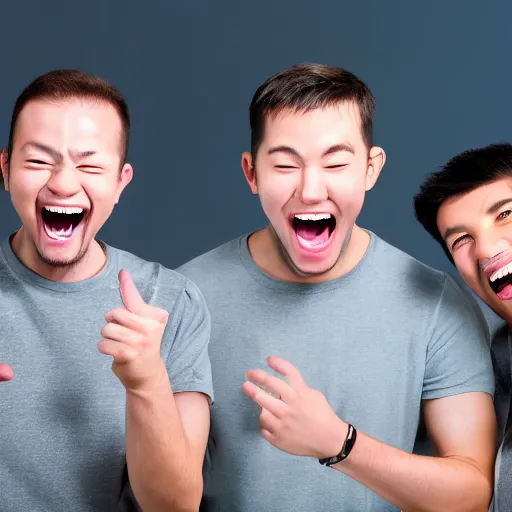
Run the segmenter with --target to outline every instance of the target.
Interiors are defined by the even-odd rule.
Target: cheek
[[[354,175],[342,174],[331,176],[328,183],[329,194],[330,198],[338,207],[343,213],[353,213],[353,216],[357,216],[360,212],[362,208],[366,191],[366,183],[365,178],[359,174]]]
[[[108,214],[114,207],[118,194],[119,181],[102,176],[94,176],[94,177],[83,182],[83,189],[92,202],[96,212],[105,212]]]
[[[259,177],[258,186],[258,192],[263,209],[268,216],[276,212],[280,212],[282,208],[289,200],[293,195],[297,187],[297,178],[292,174],[284,174],[280,176],[269,177],[265,176]]]
[[[39,172],[41,173],[34,173],[16,172],[16,171],[10,175],[9,190],[12,202],[17,209],[22,206],[33,209],[38,196],[40,192],[45,186],[50,176],[49,173]]]

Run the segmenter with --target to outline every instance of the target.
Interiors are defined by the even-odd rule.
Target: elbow
[[[133,488],[134,494],[141,509],[145,512],[198,512],[202,496],[203,486],[202,477],[198,478],[192,478],[176,487],[169,486],[165,492],[158,496],[153,493],[148,494],[142,491],[142,489],[138,492]]]
[[[203,479],[201,473],[199,475],[189,480],[188,485],[184,488],[180,494],[180,503],[178,507],[174,509],[165,509],[168,510],[176,510],[176,512],[198,512],[203,492]]]
[[[488,512],[489,509],[490,499],[489,502],[480,501],[478,502],[472,502],[471,504],[467,504],[463,506],[457,506],[453,508],[453,512]]]
[[[493,488],[492,483],[483,476],[476,478],[468,479],[464,486],[453,490],[450,494],[446,496],[444,503],[436,502],[432,502],[419,507],[403,508],[409,512],[437,512],[440,510],[448,510],[451,512],[488,512],[490,503],[492,499]]]
[[[171,510],[175,512],[198,512],[200,505],[202,494],[203,486],[202,488],[202,481],[200,485],[196,485],[181,496],[180,497],[180,502],[174,504],[174,508],[170,507],[165,509],[165,511]]]
[[[488,512],[493,493],[492,484],[483,477],[481,482],[477,483],[473,486],[473,492],[468,492],[466,495],[466,499],[459,499],[457,503],[453,505],[452,512]]]

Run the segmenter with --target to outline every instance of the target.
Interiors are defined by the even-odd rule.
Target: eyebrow
[[[452,235],[459,232],[467,230],[466,226],[462,225],[456,225],[446,230],[446,231],[443,237],[443,238],[446,244],[447,243],[447,239]]]
[[[505,205],[512,202],[512,196],[498,201],[489,207],[486,212],[487,215],[491,215],[494,214],[501,208]],[[457,225],[447,229],[443,237],[445,241],[452,235],[458,232],[467,231],[467,226],[463,225]]]
[[[29,142],[24,145],[22,149],[30,148],[34,148],[49,154],[52,158],[58,162],[61,162],[63,159],[63,155],[59,151],[55,149],[50,146],[40,143],[36,142]],[[74,150],[70,150],[69,152],[73,159],[77,159],[82,158],[86,158],[95,154],[97,152],[92,150],[80,151]]]
[[[487,210],[487,214],[491,214],[495,213],[502,207],[508,203],[512,202],[512,197],[510,197],[501,200],[495,203]]]
[[[22,148],[22,150],[34,148],[43,152],[51,156],[55,161],[62,162],[63,156],[61,153],[50,146],[36,142],[27,142]]]
[[[353,146],[347,143],[342,143],[330,147],[322,153],[322,157],[335,153],[340,152],[349,152],[355,154]],[[286,153],[291,155],[303,161],[301,155],[293,148],[289,146],[281,145],[268,149],[268,155],[279,152]]]

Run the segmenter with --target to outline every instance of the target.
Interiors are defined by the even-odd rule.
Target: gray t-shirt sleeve
[[[427,351],[425,373],[422,396],[423,399],[435,399],[470,392],[485,392],[494,395],[494,381],[488,337],[488,331],[484,316],[472,297],[460,288],[451,277],[447,276],[442,293],[433,318],[429,343]]]
[[[167,342],[171,347],[165,358],[166,365],[170,379],[173,392],[198,392],[206,394],[213,402],[213,390],[211,366],[208,351],[211,324],[210,315],[203,297],[198,288],[189,280],[182,292],[180,297],[170,314],[172,328],[168,325],[164,337],[164,343]],[[172,338],[165,341],[165,337]]]

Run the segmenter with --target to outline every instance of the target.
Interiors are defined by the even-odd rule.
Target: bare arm
[[[127,393],[127,432],[126,443],[128,468],[131,485],[135,495],[144,512],[193,511],[198,510],[202,492],[202,466],[209,430],[209,407],[207,397],[199,393],[188,392],[172,394],[171,387],[168,383],[161,388],[150,393]]]
[[[410,454],[384,444],[358,431],[356,442],[348,458],[333,467],[362,483],[405,511],[431,511],[448,510],[452,512],[487,511],[492,495],[496,429],[494,411],[491,396],[485,393],[469,393],[424,402],[425,420],[430,437],[436,449],[438,457],[429,457]]]
[[[491,396],[483,392],[474,392],[424,402],[426,424],[438,456],[430,457],[411,454],[385,444],[359,431],[353,448],[348,458],[331,467],[348,475],[407,512],[427,512],[431,511],[468,512],[486,511],[491,499],[495,450],[496,420]],[[332,457],[340,452],[348,429],[347,424],[335,414],[322,393],[307,386],[298,370],[287,361],[273,356],[268,359],[269,367],[287,378],[286,382],[261,370],[252,370],[247,373],[249,380],[243,384],[243,391],[261,406],[260,424],[263,437],[276,447],[291,454],[314,457],[320,459]],[[271,394],[259,387],[269,390]]]
[[[145,303],[128,273],[122,270],[119,275],[121,297],[125,307],[112,310],[105,315],[107,323],[101,332],[102,338],[98,345],[99,351],[114,358],[112,369],[126,389],[126,454],[129,478],[135,497],[145,512],[190,512],[198,510],[202,492],[202,465],[209,429],[209,407],[207,397],[202,393],[184,390],[174,394],[170,382],[168,369],[161,356],[161,344],[169,316],[167,311]],[[194,318],[186,323],[180,333],[180,342],[190,347],[194,338],[199,345],[192,358],[204,357],[209,331],[208,318],[200,302],[195,304],[189,302],[185,305]],[[208,385],[203,382],[201,386],[208,390]]]

